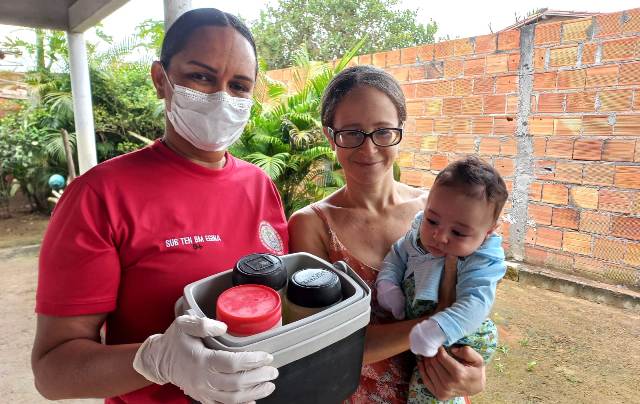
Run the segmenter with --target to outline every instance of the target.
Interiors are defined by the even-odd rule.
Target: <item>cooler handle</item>
[[[338,270],[345,273],[346,274],[351,276],[350,271],[350,267],[343,261],[335,261],[337,262],[333,263],[333,267]]]

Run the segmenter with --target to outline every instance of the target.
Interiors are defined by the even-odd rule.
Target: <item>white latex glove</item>
[[[438,348],[443,345],[446,340],[446,336],[436,321],[429,319],[416,324],[409,333],[411,351],[415,354],[421,355],[424,357],[434,357],[438,351]]]
[[[242,403],[264,398],[274,391],[275,385],[269,382],[278,376],[277,368],[266,365],[272,362],[273,358],[268,352],[231,352],[208,349],[200,338],[207,336],[219,336],[226,332],[226,324],[215,320],[187,315],[177,317],[165,333],[149,336],[137,351],[133,364],[135,370],[149,380],[157,384],[171,383],[181,388],[187,395],[204,404],[217,403]]]
[[[405,315],[405,297],[403,291],[399,286],[388,280],[381,280],[376,283],[377,299],[380,306],[391,313],[395,319],[400,320],[404,319]]]

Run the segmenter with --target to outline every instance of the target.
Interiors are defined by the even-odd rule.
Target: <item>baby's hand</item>
[[[410,340],[410,345],[411,351],[415,354],[421,355],[425,357],[434,357],[438,351],[439,347],[443,345],[446,340],[446,336],[436,321],[430,319],[421,322],[414,326],[411,331],[409,336]]]
[[[386,280],[380,280],[376,285],[378,302],[380,306],[391,313],[395,319],[400,320],[404,319],[405,315],[405,298],[401,288],[390,281]]]

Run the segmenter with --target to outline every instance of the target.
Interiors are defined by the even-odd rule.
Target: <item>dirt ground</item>
[[[640,314],[567,296],[505,280],[500,284],[492,317],[499,326],[501,339],[500,351],[488,367],[488,381],[486,391],[472,398],[473,403],[608,403],[618,402],[640,403],[638,388],[640,381]],[[14,403],[36,403],[45,402],[34,389],[29,359],[35,324],[34,305],[37,274],[37,255],[33,253],[13,256],[0,249],[0,316],[2,323],[0,330],[0,382],[1,402]],[[20,237],[30,245],[41,237],[32,229],[45,229],[46,220],[16,218],[14,231],[5,230],[0,220],[0,246],[18,245],[6,238]],[[64,403],[97,403],[97,400],[69,400]],[[31,233],[23,228],[24,222],[31,228]]]

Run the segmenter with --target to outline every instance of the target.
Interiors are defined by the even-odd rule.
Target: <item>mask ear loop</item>
[[[162,62],[159,62],[161,66],[163,73],[164,76],[172,90],[172,94],[175,90],[174,85],[169,78],[164,66]]]

